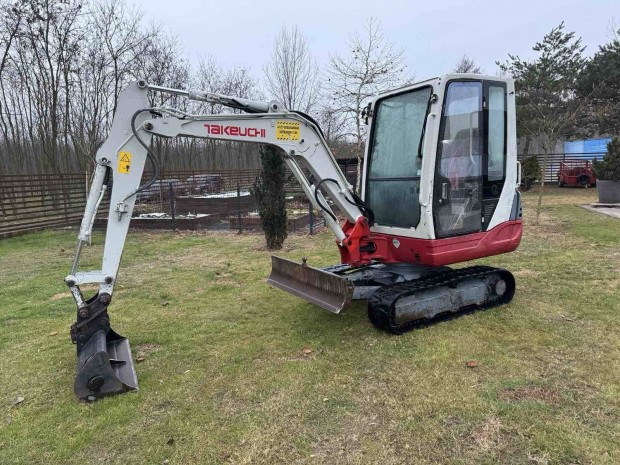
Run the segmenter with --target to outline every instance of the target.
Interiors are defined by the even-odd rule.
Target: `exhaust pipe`
[[[79,399],[91,401],[104,397],[138,389],[137,377],[128,340],[111,329],[107,309],[111,299],[110,294],[99,294],[86,302],[86,305],[79,309],[76,323],[71,328],[72,341],[77,345],[77,373],[74,385],[74,392]]]
[[[305,261],[301,264],[276,256],[272,256],[272,270],[267,282],[273,286],[283,290],[312,303],[333,313],[338,313],[349,305],[353,295],[354,285],[347,279],[332,273],[308,266]]]

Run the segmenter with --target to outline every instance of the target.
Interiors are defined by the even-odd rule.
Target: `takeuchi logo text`
[[[229,125],[209,124],[204,124],[208,134],[213,135],[217,135],[240,136],[258,138],[266,138],[266,130],[257,128],[247,127],[248,128],[242,127]]]

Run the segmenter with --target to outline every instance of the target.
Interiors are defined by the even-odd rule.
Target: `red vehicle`
[[[592,168],[592,162],[588,160],[575,160],[569,161],[560,162],[560,167],[557,174],[559,187],[570,186],[578,186],[589,187],[596,185],[596,177]]]

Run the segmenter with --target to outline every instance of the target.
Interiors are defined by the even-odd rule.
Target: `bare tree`
[[[308,113],[315,107],[320,95],[319,68],[315,59],[310,52],[306,38],[296,25],[290,28],[284,26],[275,38],[274,46],[270,61],[264,68],[267,91],[276,99],[282,102],[287,108]]]
[[[608,27],[608,36],[611,41],[618,40],[620,40],[620,22],[614,17],[612,17],[609,22]]]
[[[7,126],[11,126],[12,140],[18,140],[22,150],[28,145],[31,151],[32,158],[40,168],[42,163],[47,170],[56,171],[68,167],[62,162],[68,159],[62,155],[60,147],[68,144],[68,130],[70,123],[70,92],[72,68],[78,53],[78,46],[82,32],[79,19],[83,5],[82,0],[30,0],[19,3],[24,17],[15,36],[12,48],[7,56],[6,67],[10,67],[10,72],[2,77],[2,96],[4,107],[12,109],[11,120]],[[25,135],[27,135],[28,144],[23,144]],[[34,153],[35,146],[38,153]]]
[[[17,2],[13,4],[4,3],[0,4],[0,77],[5,68],[13,42],[17,35],[25,15],[25,6],[23,2]]]
[[[118,96],[123,87],[130,81],[139,78],[150,79],[156,69],[159,76],[169,73],[170,69],[178,66],[178,60],[171,60],[173,54],[169,49],[173,46],[157,25],[146,27],[143,23],[141,10],[128,8],[122,0],[104,0],[102,1],[89,3],[82,20],[85,33],[80,41],[78,61],[73,67],[72,99],[71,104],[72,109],[71,142],[76,154],[79,170],[87,168],[104,139],[105,133],[112,121]]]
[[[115,111],[118,97],[121,91],[130,79],[134,79],[140,72],[138,66],[139,58],[147,53],[147,49],[152,45],[152,39],[158,35],[160,29],[157,25],[145,30],[142,24],[143,13],[135,7],[128,7],[123,0],[102,0],[94,3],[92,13],[98,38],[102,46],[105,50],[112,79],[113,87],[113,111]]]
[[[248,69],[239,67],[228,69],[223,68],[212,56],[200,61],[198,68],[191,78],[195,87],[205,91],[241,97],[251,99],[262,99],[256,79],[251,75]],[[204,153],[202,159],[194,162],[206,167],[217,165],[223,165],[231,167],[240,167],[258,163],[259,158],[257,146],[233,142],[208,140],[206,141],[195,141],[196,151]],[[192,104],[192,111],[197,113],[216,114],[233,112],[238,114],[242,110],[235,110],[221,105],[201,102]]]
[[[319,105],[319,106],[316,118],[322,129],[326,140],[330,146],[346,138],[347,136],[347,132],[345,115],[330,105],[330,102],[325,102]]]
[[[156,24],[146,26],[141,12],[125,0],[0,0],[0,171],[18,173],[72,171],[88,169],[111,124],[119,93],[129,82],[139,78],[170,87],[186,88],[196,85],[210,91],[259,99],[257,81],[246,69],[240,68],[224,70],[213,61],[192,74],[179,40]],[[181,139],[171,141],[156,137],[154,147],[164,167],[174,169],[193,168],[258,166],[258,150],[230,143]],[[194,104],[176,96],[152,93],[151,104],[176,107],[189,112],[214,113],[232,110],[203,103]]]
[[[190,87],[190,75],[189,64],[183,57],[183,48],[177,37],[170,33],[163,31],[158,26],[151,26],[146,32],[148,39],[143,52],[136,59],[134,79],[144,78],[147,82],[168,87],[185,89]],[[157,137],[152,142],[162,170],[173,169],[179,169],[187,159],[191,160],[192,148],[191,140],[184,138],[173,139]],[[187,111],[187,99],[179,96],[161,93],[150,93],[150,103],[154,106],[170,106]]]
[[[475,63],[475,60],[464,54],[459,60],[454,67],[453,70],[456,73],[483,74],[483,70],[480,66]]]
[[[237,67],[229,69],[224,69],[212,56],[205,59],[201,59],[197,70],[193,76],[193,84],[199,89],[210,92],[236,96],[251,99],[259,99],[262,97],[258,89],[258,84],[247,68]],[[218,114],[224,112],[239,112],[242,110],[233,110],[227,107],[221,105],[202,103],[195,104],[195,110],[203,113]]]
[[[348,135],[352,138],[357,147],[358,164],[356,188],[359,192],[361,180],[361,169],[363,158],[363,145],[365,138],[365,127],[361,121],[361,113],[369,98],[382,91],[402,85],[412,78],[406,73],[406,68],[404,51],[396,48],[383,34],[380,23],[377,19],[371,17],[367,21],[362,32],[356,32],[349,42],[350,53],[346,56],[334,55],[330,57],[326,73],[327,77],[327,91],[332,100],[332,105],[335,112],[343,114],[349,127]]]

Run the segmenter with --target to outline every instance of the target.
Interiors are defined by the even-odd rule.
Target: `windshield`
[[[374,211],[376,224],[384,226],[414,227],[418,224],[420,215],[419,200],[419,190],[422,159],[417,155],[422,139],[429,99],[432,91],[432,87],[425,87],[380,100],[376,105],[367,177],[366,202]]]

